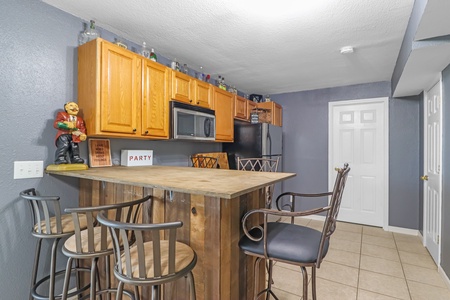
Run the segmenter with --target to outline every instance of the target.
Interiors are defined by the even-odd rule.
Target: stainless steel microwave
[[[216,126],[215,121],[215,112],[212,110],[175,101],[170,101],[171,105],[171,138],[183,140],[198,140],[215,141],[215,130]]]

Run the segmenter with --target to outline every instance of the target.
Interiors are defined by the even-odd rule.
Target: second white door
[[[339,220],[349,222],[382,227],[386,225],[385,219],[388,195],[387,168],[387,131],[388,127],[387,114],[388,98],[376,98],[347,101],[329,102],[329,158],[330,170],[341,166],[345,163],[349,163],[351,169],[345,189],[339,214]],[[334,183],[335,172],[331,172],[329,182],[331,187]]]

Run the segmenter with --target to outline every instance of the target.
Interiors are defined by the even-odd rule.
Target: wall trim
[[[438,268],[438,272],[441,276],[448,288],[450,289],[450,280],[445,272],[441,266],[439,264]]]
[[[399,227],[393,226],[387,226],[385,230],[391,232],[404,234],[409,235],[418,236],[420,237],[421,235],[419,231],[419,230],[412,229]]]

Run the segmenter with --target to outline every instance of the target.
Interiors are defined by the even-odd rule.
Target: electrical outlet
[[[14,164],[14,179],[35,178],[43,177],[43,161],[15,161]]]

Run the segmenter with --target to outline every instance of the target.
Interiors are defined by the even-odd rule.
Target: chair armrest
[[[262,208],[260,209],[254,209],[249,211],[243,216],[242,223],[243,230],[246,236],[251,240],[256,242],[264,239],[267,234],[265,228],[267,228],[267,223],[268,215],[291,217],[291,218],[296,217],[312,215],[330,210],[330,205],[325,207],[321,207],[309,210],[294,212]],[[248,230],[246,224],[247,220],[250,216],[256,214],[258,214],[261,213],[264,215],[264,220],[263,225],[259,224],[253,227]],[[252,229],[257,229],[261,232],[261,236],[259,237],[252,236],[249,231],[254,230]]]
[[[282,209],[279,204],[279,200],[286,196],[290,196],[291,200],[291,203],[294,203],[296,197],[311,198],[316,198],[330,196],[334,193],[333,192],[317,193],[302,193],[290,192],[286,192],[279,195],[276,200],[276,206],[279,211],[283,210]],[[287,205],[290,207],[290,211],[293,212],[295,206]]]

